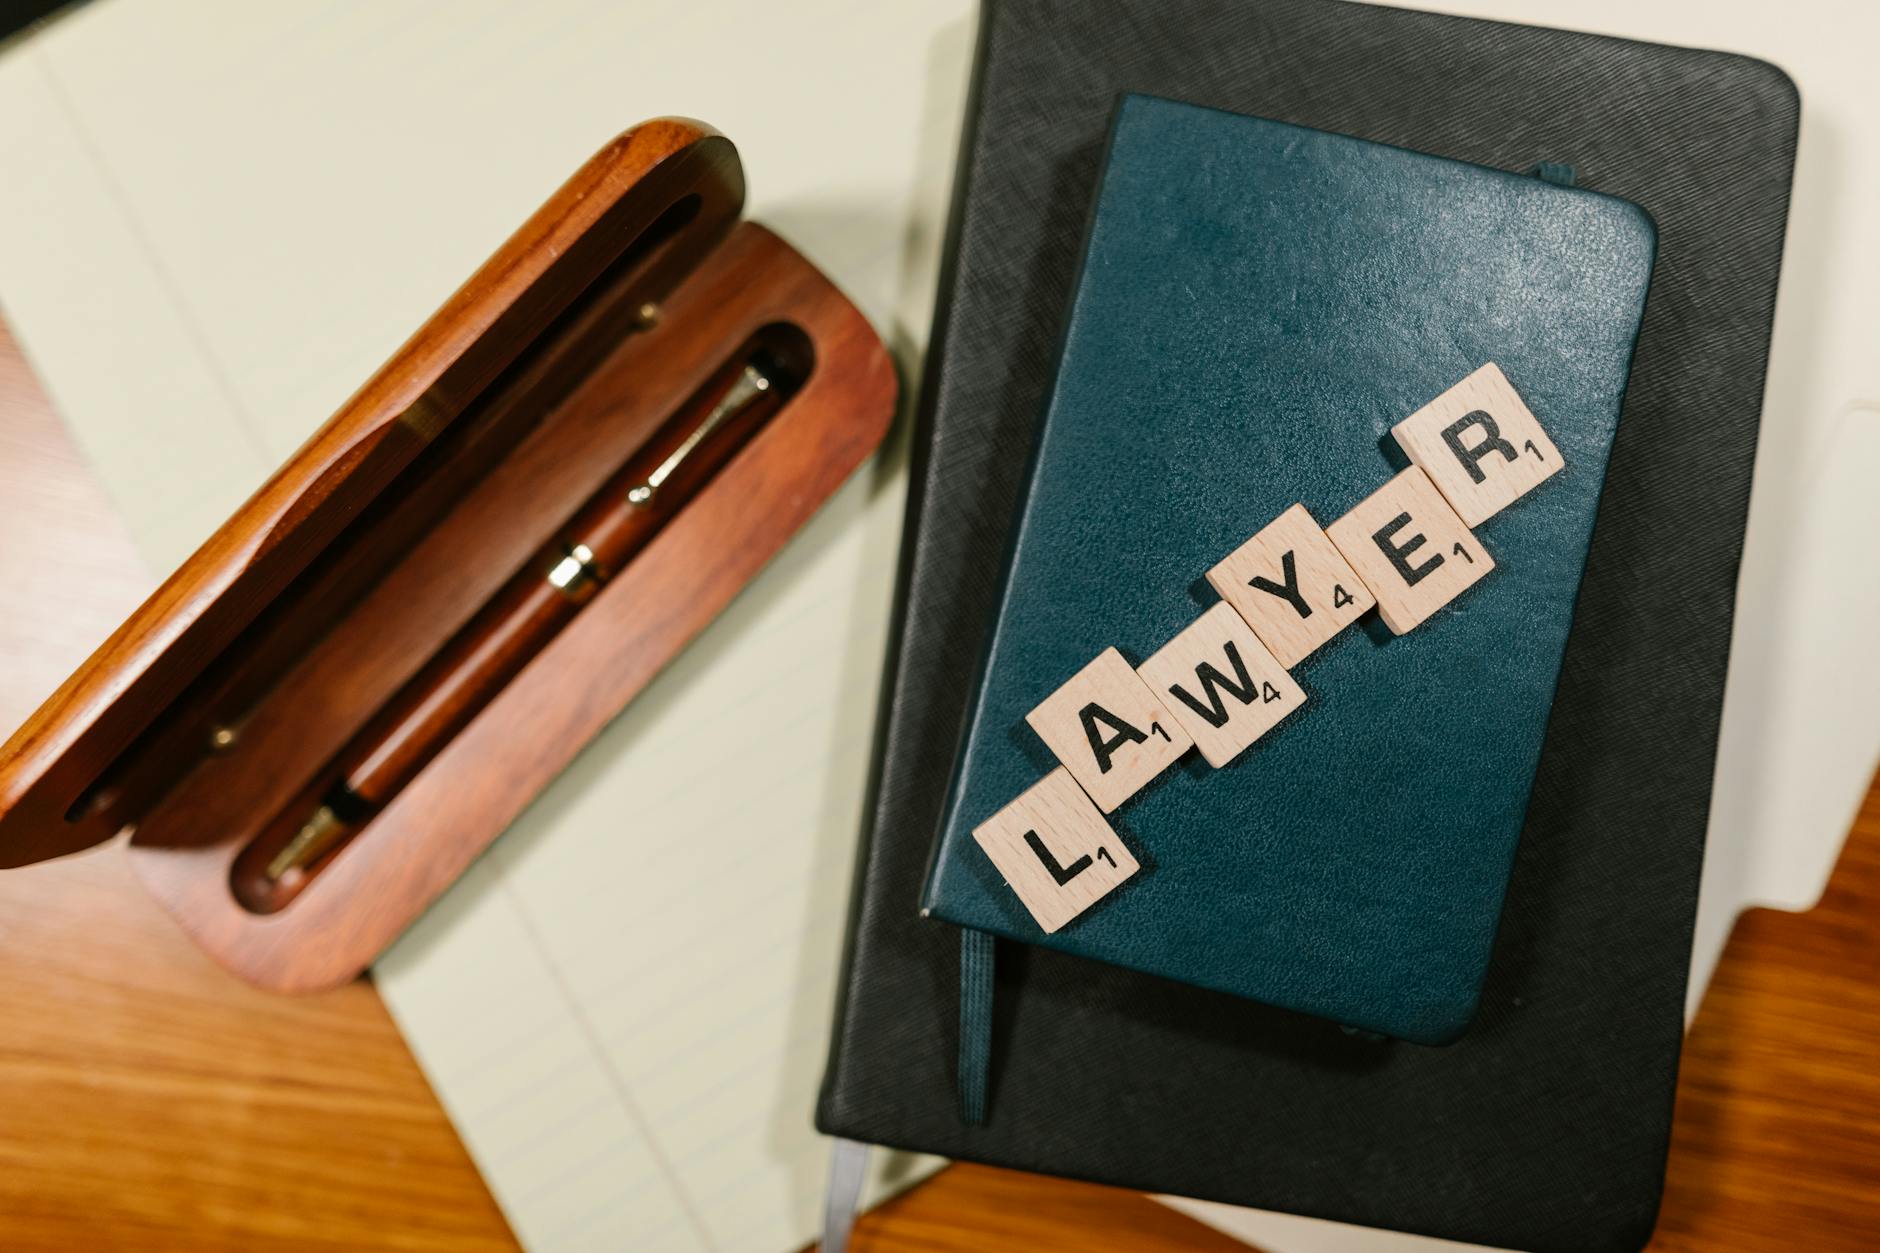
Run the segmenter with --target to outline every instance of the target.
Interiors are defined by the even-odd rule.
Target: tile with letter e
[[[973,837],[1045,932],[1054,933],[1134,874],[1140,866],[1068,771],[1060,766],[973,830]]]
[[[1381,618],[1395,634],[1406,634],[1495,568],[1492,559],[1419,467],[1411,466],[1325,529],[1329,537],[1375,595]]]
[[[1211,766],[1224,766],[1305,701],[1304,692],[1230,604],[1215,604],[1137,668],[1139,673],[1177,718]]]
[[[1207,582],[1238,612],[1282,667],[1290,669],[1373,606],[1375,598],[1302,504],[1294,504],[1206,573]]]
[[[1421,468],[1467,526],[1474,528],[1563,468],[1562,455],[1496,363],[1485,364],[1392,429],[1392,436],[1412,463]]]
[[[1112,812],[1192,746],[1188,735],[1114,647],[1105,650],[1027,715],[1026,720],[1104,814]]]

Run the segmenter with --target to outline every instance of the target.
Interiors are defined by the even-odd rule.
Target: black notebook
[[[1798,113],[1793,85],[1774,67],[1740,57],[1323,0],[1196,0],[1100,5],[1004,0],[986,6],[929,372],[923,388],[902,581],[902,623],[881,733],[871,828],[862,853],[848,963],[817,1125],[852,1139],[1135,1187],[1520,1249],[1629,1249],[1644,1244],[1656,1213],[1669,1130],[1697,883]],[[1521,172],[1543,161],[1571,166],[1578,184],[1637,202],[1658,224],[1658,261],[1538,773],[1475,1023],[1447,1048],[1361,1041],[1317,1019],[1027,945],[1000,944],[989,1111],[981,1127],[963,1123],[956,1093],[959,931],[917,914],[921,888],[995,598],[1011,520],[1050,380],[1108,120],[1120,91],[1152,93]]]

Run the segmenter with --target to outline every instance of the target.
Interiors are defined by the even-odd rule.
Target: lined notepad
[[[191,552],[594,148],[635,120],[677,112],[709,120],[741,147],[757,216],[827,270],[912,367],[924,342],[972,37],[970,0],[496,4],[476,0],[160,5],[111,0],[85,7],[0,57],[0,302],[156,574]],[[887,626],[904,491],[893,447],[845,486],[717,623],[669,668],[375,968],[380,989],[518,1235],[530,1249],[786,1250],[814,1236],[828,1149],[809,1124],[829,1030]],[[876,1173],[875,1195],[930,1171],[932,1161],[892,1158]]]

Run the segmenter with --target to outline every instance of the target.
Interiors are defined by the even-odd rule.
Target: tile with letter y
[[[1375,605],[1375,598],[1302,504],[1294,504],[1206,573],[1207,581],[1241,616],[1282,667],[1290,669]]]
[[[1392,428],[1392,436],[1411,462],[1422,469],[1467,526],[1476,527],[1564,467],[1560,452],[1498,365],[1490,361]]]
[[[1045,933],[1054,933],[1137,872],[1139,864],[1065,767],[1051,772],[973,830],[973,837]]]
[[[1405,635],[1495,568],[1492,559],[1421,469],[1412,465],[1326,528],[1328,536],[1376,596],[1380,615],[1392,632]]]
[[[1188,734],[1113,646],[1100,654],[1025,717],[1027,721],[1103,813],[1111,813],[1192,746]]]
[[[1210,608],[1137,668],[1138,672],[1178,719],[1211,766],[1223,767],[1290,713],[1304,704],[1305,693],[1230,604],[1220,603]]]

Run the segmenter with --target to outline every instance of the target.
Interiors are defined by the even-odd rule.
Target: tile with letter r
[[[1484,365],[1391,429],[1394,439],[1412,463],[1421,468],[1467,526],[1476,527],[1563,468],[1563,458],[1545,430],[1495,362]]]
[[[1137,668],[1139,673],[1181,723],[1211,766],[1224,766],[1305,701],[1304,692],[1231,605],[1222,602],[1210,608]]]
[[[1111,813],[1192,746],[1187,733],[1113,646],[1100,654],[1025,717],[1027,721],[1103,813]]]
[[[1405,635],[1495,568],[1492,559],[1421,469],[1412,465],[1326,528],[1328,536],[1376,596],[1381,618],[1393,633]]]
[[[1140,866],[1065,767],[1055,769],[973,830],[973,837],[1046,934],[1055,932],[1136,873]]]
[[[1282,667],[1290,669],[1375,605],[1375,598],[1302,504],[1294,504],[1206,573],[1207,581],[1241,616]]]

